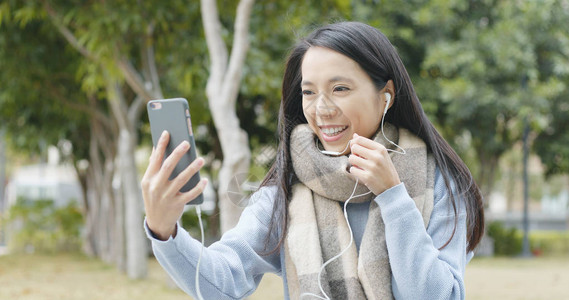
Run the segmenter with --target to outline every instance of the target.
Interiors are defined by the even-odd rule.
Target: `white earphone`
[[[386,98],[386,105],[384,111],[384,116],[387,112],[387,111],[389,108],[390,103],[391,99],[391,94],[387,92],[385,93],[384,94]]]
[[[383,129],[384,119],[385,121],[385,116],[389,108],[390,102],[392,97],[390,93],[386,92],[384,94],[386,98],[386,104],[381,121],[381,131],[384,138],[390,143],[396,147],[399,148],[400,151],[389,149],[387,149],[387,151],[402,154],[406,154],[406,151],[388,138],[386,136]]]

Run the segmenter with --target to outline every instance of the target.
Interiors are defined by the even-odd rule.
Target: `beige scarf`
[[[311,293],[323,296],[318,285],[318,273],[324,263],[341,252],[350,242],[350,233],[339,202],[345,202],[353,191],[355,183],[347,173],[348,161],[347,156],[333,157],[322,154],[316,146],[316,137],[307,124],[297,125],[291,135],[291,158],[295,172],[300,182],[293,186],[292,197],[289,207],[288,233],[285,242],[285,263],[290,299],[298,299],[302,293]],[[392,299],[391,282],[391,271],[385,237],[385,230],[379,206],[373,200],[370,204],[368,219],[358,253],[354,242],[342,256],[326,266],[321,276],[323,289],[331,299]],[[423,217],[425,227],[427,227],[433,207],[433,195],[435,164],[423,141],[405,129],[399,129],[386,123],[384,130],[387,137],[405,149],[405,155],[391,153],[391,158],[401,179]],[[359,203],[371,200],[375,197],[371,192],[368,196],[353,198],[349,203]],[[388,148],[393,147],[379,134],[373,139]],[[358,184],[355,195],[363,194],[369,191],[364,185]],[[302,299],[318,299],[315,297],[306,297]]]

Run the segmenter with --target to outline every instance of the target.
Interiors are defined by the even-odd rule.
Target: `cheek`
[[[344,118],[354,121],[360,118],[361,111],[359,110],[365,110],[365,108],[358,104],[346,105],[343,103],[339,105],[338,104],[338,108]]]
[[[304,116],[310,124],[313,121],[315,112],[313,108],[312,108],[310,104],[303,100],[302,102],[303,114]]]
[[[366,105],[362,104],[344,108],[344,116],[349,119],[352,124],[354,131],[361,135],[365,135],[366,136],[374,133],[378,126],[381,120],[382,114],[378,111],[381,109],[379,104],[375,103],[375,104]]]

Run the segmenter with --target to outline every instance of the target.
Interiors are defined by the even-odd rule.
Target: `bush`
[[[512,228],[506,229],[502,222],[495,221],[488,225],[487,233],[494,241],[494,254],[500,256],[514,256],[520,254],[522,250],[522,237],[516,228]]]
[[[551,255],[556,256],[561,255],[565,255],[569,254],[569,231],[565,231],[561,232],[557,231],[532,231],[529,235],[530,243],[533,253],[537,255]]]
[[[8,244],[12,252],[30,252],[53,253],[63,251],[67,252],[79,250],[81,242],[80,237],[80,230],[83,223],[83,217],[76,203],[72,202],[63,207],[55,207],[53,200],[48,199],[34,200],[19,198],[16,204],[10,207],[8,214],[8,222],[11,226]]]

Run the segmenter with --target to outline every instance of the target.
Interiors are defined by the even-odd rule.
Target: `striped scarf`
[[[291,135],[291,157],[295,173],[300,182],[292,187],[292,197],[288,207],[289,213],[288,231],[285,243],[285,263],[290,299],[298,299],[302,293],[311,293],[323,296],[318,285],[318,274],[324,262],[337,255],[350,243],[350,232],[343,214],[343,204],[350,196],[356,182],[347,173],[348,161],[347,156],[333,157],[322,154],[316,146],[316,137],[307,124],[297,125]],[[368,219],[362,239],[359,254],[354,243],[340,258],[327,265],[321,276],[323,289],[331,299],[392,299],[391,282],[391,272],[385,237],[385,229],[379,206],[372,200],[375,196],[371,193],[365,196],[354,198],[349,202],[359,203],[371,201]],[[435,164],[423,141],[405,129],[399,129],[389,124],[385,124],[384,131],[387,137],[401,146],[406,151],[406,155],[390,154],[400,178],[422,215],[426,228],[433,208],[433,195]],[[393,147],[378,133],[373,139],[388,148]],[[363,194],[369,191],[364,185],[358,184],[355,195]],[[317,299],[314,297],[306,297],[305,299]]]

